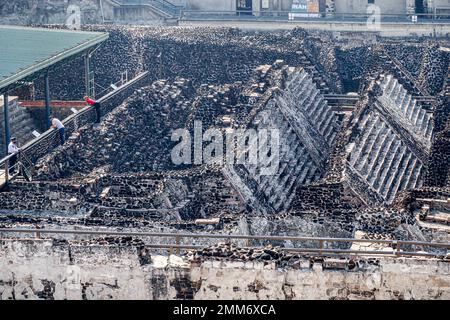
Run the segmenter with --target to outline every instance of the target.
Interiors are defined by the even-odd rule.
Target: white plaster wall
[[[281,11],[291,11],[292,7],[292,0],[278,0],[281,4]]]
[[[406,14],[407,10],[407,1],[405,0],[394,0],[396,1],[388,0],[375,0],[375,5],[379,6],[381,10],[381,14]]]
[[[368,5],[368,0],[336,0],[335,3],[335,12],[338,13],[366,13],[367,3]]]
[[[428,6],[428,7],[432,8],[437,7],[450,7],[450,0],[427,0],[426,2]]]
[[[186,6],[188,10],[193,10],[214,11],[236,11],[236,0],[186,0]]]
[[[37,299],[41,297],[46,283],[50,283],[54,288],[49,296],[56,299],[171,299],[180,298],[180,292],[191,291],[194,299],[450,299],[450,263],[437,260],[423,260],[383,258],[378,266],[361,262],[360,266],[354,271],[327,268],[327,264],[317,263],[310,265],[309,260],[300,261],[296,270],[278,270],[274,264],[264,265],[260,262],[231,262],[209,261],[193,266],[176,256],[153,256],[151,264],[141,265],[137,253],[138,248],[99,246],[54,246],[52,242],[47,240],[31,241],[2,240],[0,244],[0,299]]]
[[[364,14],[367,12],[368,0],[336,0],[335,3],[336,13],[355,13]],[[407,9],[407,0],[375,0],[374,4],[380,7],[382,14],[405,14]]]

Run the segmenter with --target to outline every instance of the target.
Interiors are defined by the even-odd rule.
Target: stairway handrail
[[[142,79],[148,75],[148,71],[144,71],[131,80],[100,98],[96,100],[101,103],[106,101],[121,92],[128,87]],[[53,134],[56,134],[57,130],[58,129],[50,128],[49,129],[37,137],[33,139],[28,142],[21,148],[21,152],[22,156],[26,156],[26,152],[31,148],[46,138]],[[65,126],[72,123],[77,119],[84,115],[93,110],[92,106],[88,105],[76,113],[70,115],[61,121]],[[9,161],[15,154],[11,154],[6,156],[0,160],[0,168],[5,166],[7,161]],[[32,164],[31,159],[27,158]]]
[[[433,258],[440,257],[445,257],[445,253],[418,251],[403,251],[408,250],[408,246],[421,247],[423,251],[425,247],[444,249],[448,252],[450,248],[450,243],[402,240],[348,238],[293,236],[250,235],[228,234],[187,233],[165,232],[140,232],[123,230],[121,231],[99,230],[78,230],[30,228],[0,228],[0,235],[3,233],[27,233],[36,234],[36,238],[41,238],[41,234],[72,235],[109,236],[124,236],[141,237],[164,238],[171,238],[175,240],[175,243],[156,244],[154,243],[149,245],[164,246],[175,248],[186,249],[192,245],[183,245],[180,240],[184,238],[209,239],[216,239],[225,240],[230,243],[231,240],[251,240],[274,241],[316,242],[319,246],[318,248],[310,247],[305,248],[293,247],[280,247],[280,249],[285,251],[317,253],[321,255],[328,253],[358,255],[385,255],[397,257],[412,257],[416,256]],[[393,249],[391,250],[368,250],[364,248],[354,249],[348,249],[330,248],[324,245],[330,243],[344,243],[353,244],[357,243],[368,244],[382,244]],[[249,246],[253,248],[265,248],[260,246]],[[24,239],[28,240],[31,238],[19,237],[19,239]]]

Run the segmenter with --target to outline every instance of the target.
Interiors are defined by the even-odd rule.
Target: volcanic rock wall
[[[102,114],[106,114],[119,105],[137,89],[141,87],[148,81],[145,74],[135,78],[108,95],[102,98]],[[57,130],[52,130],[38,139],[35,143],[31,144],[21,151],[34,163],[36,163],[38,159],[50,153],[60,145],[59,135]],[[66,136],[68,136],[75,132],[73,138],[78,135],[77,130],[81,128],[86,129],[86,125],[91,124],[95,121],[95,112],[93,108],[89,108],[86,112],[72,116],[64,121]]]
[[[365,232],[364,237],[411,238],[409,231],[416,227],[410,215],[372,205],[390,205],[400,191],[421,186],[434,130],[431,113],[412,97],[426,87],[424,82],[410,81],[408,73],[416,78],[428,68],[436,69],[445,65],[434,58],[436,48],[429,48],[429,61],[415,45],[401,53],[403,47],[390,46],[386,55],[378,46],[341,51],[340,61],[335,61],[336,50],[326,37],[320,40],[301,30],[268,34],[247,33],[234,29],[89,27],[96,30],[111,31],[110,38],[95,54],[97,83],[104,87],[118,80],[121,72],[127,70],[129,77],[144,69],[151,70],[149,79],[169,78],[152,82],[147,79],[139,84],[140,89],[103,104],[107,111],[114,109],[99,125],[92,126],[93,112],[67,126],[70,137],[65,145],[50,153],[59,144],[56,132],[32,148],[33,160],[45,155],[37,165],[39,183],[18,182],[0,196],[0,206],[9,216],[0,222],[14,225],[13,211],[27,215],[16,219],[41,224],[75,225],[82,224],[99,226],[144,228],[178,223],[178,228],[201,230],[192,220],[228,215],[235,219],[244,213],[252,220],[248,227],[250,233],[283,233],[293,227],[314,235],[354,236],[357,231]],[[195,121],[202,121],[204,131],[212,126],[223,132],[234,129],[264,129],[275,128],[280,130],[280,166],[274,175],[263,175],[259,168],[248,165],[198,166],[186,165],[176,166],[169,158],[175,142],[169,138],[173,130],[185,127],[192,133]],[[355,111],[337,116],[322,94],[343,90],[339,80],[341,76],[354,86],[357,79],[359,88],[372,84],[362,94]],[[81,82],[71,86],[77,73],[54,72],[53,92],[66,98],[73,95],[79,98],[83,93]],[[392,68],[401,79],[388,75],[375,84],[372,72]],[[267,212],[287,215],[289,223],[269,222],[271,215],[259,218]],[[82,215],[71,222],[52,217],[51,212],[61,215]],[[435,158],[440,167],[447,168],[436,144]],[[77,60],[67,68],[80,71]],[[438,76],[432,81],[435,85],[444,74],[437,72]],[[446,124],[436,123],[441,130]],[[254,65],[264,63],[255,70]]]
[[[441,54],[446,56],[448,66],[443,88],[440,95],[437,100],[434,113],[435,119],[435,136],[431,153],[430,162],[428,167],[426,184],[427,186],[444,187],[450,185],[450,172],[448,164],[450,160],[450,138],[449,140],[450,125],[450,74],[449,53],[448,48],[443,48]]]
[[[101,174],[83,179],[53,182],[46,181],[26,182],[17,182],[9,189],[0,194],[0,209],[5,210],[16,210],[24,212],[63,213],[75,215],[86,214],[90,217],[101,218],[105,219],[129,215],[133,217],[179,221],[200,218],[207,218],[223,214],[233,214],[240,213],[245,207],[235,192],[217,169],[205,167],[199,167],[194,170],[157,173],[113,175]]]
[[[442,187],[450,185],[450,170],[447,165],[450,160],[450,130],[446,128],[446,130],[440,133],[436,137],[435,144],[433,147],[432,155],[432,159],[430,162],[428,172],[428,178],[427,185]]]
[[[11,136],[17,137],[19,145],[23,145],[34,137],[31,132],[37,128],[30,113],[28,110],[20,106],[17,97],[9,96],[9,103],[10,131]],[[5,149],[5,145],[9,144],[9,141],[5,141],[5,133],[4,122],[2,121],[0,125],[0,152],[1,156],[6,155]],[[3,95],[0,101],[0,117],[4,120],[4,110]]]
[[[201,86],[195,92],[190,81],[179,78],[172,83],[157,81],[150,86],[139,90],[121,106],[117,108],[95,129],[88,126],[80,129],[65,145],[38,162],[38,179],[52,179],[74,177],[101,172],[139,172],[188,168],[192,166],[176,166],[170,159],[171,151],[175,144],[170,138],[171,132],[181,127],[192,131],[194,121],[201,121],[204,131],[211,126],[217,127],[224,131],[234,128],[253,129],[257,130],[274,128],[280,131],[280,161],[274,173],[270,175],[261,174],[261,169],[249,164],[225,166],[223,173],[246,202],[258,212],[287,210],[295,194],[295,189],[300,185],[308,184],[319,179],[324,172],[328,154],[339,128],[340,123],[309,74],[303,69],[286,67],[280,59],[272,65],[265,65],[258,68],[247,84],[237,83],[221,86]],[[80,148],[85,152],[79,153]]]
[[[148,70],[152,80],[164,79],[173,80],[177,77],[190,79],[195,87],[205,84],[212,85],[232,83],[238,81],[248,81],[256,67],[262,64],[272,64],[277,58],[292,66],[303,66],[314,76],[314,80],[322,91],[340,92],[340,78],[334,67],[334,58],[326,62],[327,66],[321,66],[326,61],[315,57],[322,46],[331,48],[330,39],[321,40],[313,38],[307,42],[303,41],[310,35],[302,30],[283,32],[252,33],[230,28],[219,28],[167,27],[163,28],[147,27],[103,26],[86,25],[82,28],[91,31],[109,32],[109,37],[93,55],[92,64],[96,86],[96,92],[99,96],[103,90],[119,80],[126,70],[129,78],[144,70]],[[70,100],[78,100],[84,95],[83,74],[84,67],[82,59],[78,59],[58,69],[51,70],[50,85],[53,99]],[[41,78],[35,83],[37,98],[42,98],[44,94],[44,83]],[[332,58],[334,51],[325,53],[328,58]],[[62,26],[47,26],[53,28]]]
[[[421,68],[419,76],[419,80],[422,86],[424,86],[431,95],[435,95],[439,94],[442,90],[445,82],[449,60],[450,55],[449,52],[441,51],[438,44],[433,44],[426,47],[424,56],[421,64]]]
[[[337,46],[335,56],[337,60],[336,65],[346,91],[359,91],[368,75],[375,73],[388,73],[394,75],[401,84],[413,95],[436,95],[441,91],[445,80],[448,63],[448,53],[440,49],[439,44],[422,41],[409,41],[405,40],[400,43],[394,40],[386,40],[385,42],[369,43],[362,45],[355,41]]]
[[[47,23],[65,23],[72,14],[73,18],[73,12],[67,12],[69,5],[76,5],[80,10],[81,23],[98,23],[102,21],[102,11],[103,9],[99,1],[93,0],[63,0],[15,0],[13,1],[3,1],[0,4],[0,17],[2,23],[13,24]]]
[[[165,81],[157,81],[149,87],[144,87],[138,90],[122,104],[117,106],[111,113],[105,116],[101,124],[94,129],[92,125],[81,127],[76,134],[72,136],[66,144],[54,152],[49,154],[37,164],[38,174],[37,179],[54,179],[88,174],[97,168],[114,172],[140,172],[174,168],[170,158],[170,149],[176,144],[170,140],[171,131],[183,127],[186,120],[191,111],[191,104],[195,93],[189,81],[184,79],[180,79],[172,84]],[[80,148],[85,152],[79,153]]]

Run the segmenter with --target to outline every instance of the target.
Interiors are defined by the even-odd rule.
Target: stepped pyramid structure
[[[345,175],[351,187],[366,204],[391,204],[398,192],[402,190],[421,187],[423,179],[424,167],[430,154],[433,129],[433,123],[432,114],[421,106],[392,75],[381,76],[378,82],[378,89],[375,97],[366,104],[361,111],[352,132],[353,136],[352,141],[347,148],[347,161],[345,171]]]
[[[280,140],[279,168],[274,175],[263,175],[260,167],[251,164],[228,166],[224,173],[231,181],[233,185],[256,210],[264,212],[279,212],[289,208],[299,186],[307,185],[320,179],[324,173],[330,150],[339,129],[339,121],[310,75],[302,68],[285,68],[286,77],[281,80],[280,88],[258,111],[247,127],[255,128],[257,130],[275,128],[279,130]]]

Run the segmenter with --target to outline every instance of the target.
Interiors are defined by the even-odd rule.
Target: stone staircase
[[[285,89],[270,101],[256,116],[253,120],[251,127],[259,132],[264,129],[277,128],[279,132],[279,146],[280,144],[278,167],[274,174],[266,174],[260,166],[246,164],[235,169],[234,179],[241,179],[233,183],[234,187],[245,184],[246,194],[251,194],[256,197],[252,202],[259,201],[254,207],[269,206],[269,211],[277,212],[288,209],[295,195],[295,191],[298,186],[307,185],[320,179],[325,170],[325,166],[330,148],[333,143],[338,131],[338,120],[310,75],[304,70],[299,71],[291,68],[291,73],[286,82]],[[277,161],[273,153],[270,161]],[[266,142],[259,141],[259,147]]]
[[[166,18],[174,18],[179,16],[181,11],[182,7],[176,6],[170,2],[165,0],[148,0],[149,5],[155,10],[164,14]]]
[[[179,17],[182,7],[176,6],[170,2],[165,0],[116,0],[120,5],[128,7],[139,6],[143,6],[147,7],[154,13],[162,18],[171,20],[172,19],[176,19]]]
[[[415,79],[410,73],[402,64],[397,58],[388,53],[388,51],[381,46],[379,49],[380,50],[379,57],[380,62],[388,72],[392,73],[403,86],[407,88],[410,93],[417,96],[431,96],[426,89],[419,85]]]
[[[423,141],[429,148],[432,136],[433,126],[432,114],[423,108],[392,75],[387,75],[381,84],[381,87],[383,91],[382,99],[383,99],[382,103],[398,118],[402,125],[406,126],[411,130],[411,134],[415,134],[417,138]]]
[[[387,204],[392,203],[397,193],[402,190],[422,187],[422,175],[424,171],[424,162],[431,147],[431,141],[433,129],[433,123],[431,114],[427,113],[406,91],[400,83],[393,76],[386,76],[380,85],[383,93],[378,99],[372,109],[368,110],[360,119],[358,128],[359,134],[349,155],[349,165],[360,177],[371,191],[375,193]],[[416,151],[424,148],[423,153]]]
[[[297,53],[299,53],[300,65],[307,71],[309,75],[311,75],[312,79],[317,86],[323,94],[327,94],[334,91],[330,89],[330,85],[327,81],[327,79],[323,76],[325,73],[318,70],[318,66],[312,62],[312,58],[305,50],[301,50]],[[338,88],[333,88],[336,89]]]

